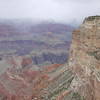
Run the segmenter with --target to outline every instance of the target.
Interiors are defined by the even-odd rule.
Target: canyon
[[[68,42],[71,43],[66,50],[64,48],[65,46],[60,45],[61,49],[58,45],[58,51],[53,51],[50,48],[50,52],[52,51],[53,53],[55,52],[59,54],[59,52],[64,51],[69,52],[68,57],[66,61],[62,63],[58,63],[59,61],[55,63],[56,60],[49,60],[53,62],[53,63],[46,63],[39,66],[39,64],[34,64],[33,60],[34,61],[32,56],[28,55],[21,55],[3,56],[3,58],[1,54],[0,66],[3,71],[0,71],[0,100],[100,100],[100,94],[99,96],[100,90],[100,16],[90,16],[85,18],[85,19],[78,29],[75,29],[72,34],[72,41]],[[44,63],[43,59],[46,58],[46,59],[50,58],[55,57],[55,55],[51,57],[50,56],[47,58],[46,54],[42,60]],[[51,36],[51,32],[49,32],[49,36]],[[50,42],[49,40],[49,44],[53,44]],[[35,53],[31,52],[31,55]],[[38,62],[41,62],[40,58]],[[56,41],[57,45],[59,42]],[[53,43],[55,43],[54,40]]]
[[[73,29],[73,27],[72,26],[58,23],[47,23],[49,22],[44,23],[34,24],[33,22],[27,21],[22,22],[14,21],[0,21],[0,100],[32,100],[36,99],[38,100],[45,99],[45,90],[49,85],[49,83],[51,84],[55,78],[59,75],[60,71],[65,69],[60,68],[64,63],[68,61],[68,54],[70,46],[71,40],[71,33]],[[48,89],[47,90],[48,94],[46,97],[47,98],[49,94]],[[58,69],[58,71],[55,70]]]
[[[42,66],[43,65],[48,64],[52,64],[57,63],[61,64],[65,63],[68,59],[68,53],[71,41],[71,33],[74,28],[70,25],[67,25],[59,23],[44,22],[40,23],[35,23],[31,21],[27,20],[2,20],[4,21],[0,21],[0,56],[2,59],[6,57],[4,56],[14,56],[12,55],[20,56],[24,56],[29,55],[33,61],[34,65]]]

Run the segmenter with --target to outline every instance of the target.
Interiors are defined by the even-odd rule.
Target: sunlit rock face
[[[69,64],[70,68],[74,74],[75,76],[75,77],[72,82],[71,85],[72,90],[81,94],[87,100],[100,100],[100,68],[100,16],[91,16],[87,18],[86,17],[82,25],[78,29],[73,32],[71,50],[70,48],[70,53]]]

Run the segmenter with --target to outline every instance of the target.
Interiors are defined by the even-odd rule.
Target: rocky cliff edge
[[[83,96],[86,100],[100,100],[100,68],[100,16],[92,16],[85,18],[85,19],[82,24],[79,28],[80,29],[75,30],[73,33],[72,39],[72,43],[70,51],[69,66],[69,67],[72,71],[74,75],[74,78],[71,84],[71,89],[76,92],[77,92]]]

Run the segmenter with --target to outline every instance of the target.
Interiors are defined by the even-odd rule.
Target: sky
[[[49,20],[59,22],[66,23],[73,22],[71,23],[76,22],[81,22],[84,18],[85,17],[93,15],[99,15],[100,13],[100,0],[0,0],[0,18],[7,19],[31,19],[39,21],[44,20]]]

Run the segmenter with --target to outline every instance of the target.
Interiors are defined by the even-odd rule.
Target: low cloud
[[[76,21],[80,22],[85,16],[94,15],[99,15],[100,13],[100,0],[0,0],[0,18],[12,19],[17,18],[15,19],[30,18],[34,20],[53,20],[59,22],[64,22],[62,23],[67,22],[65,23]]]

